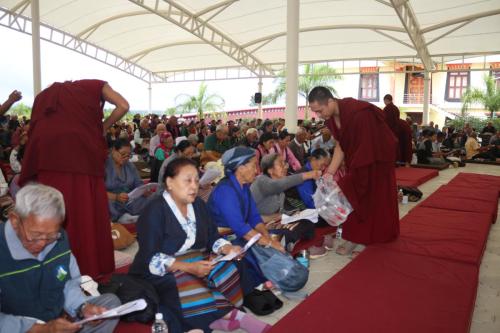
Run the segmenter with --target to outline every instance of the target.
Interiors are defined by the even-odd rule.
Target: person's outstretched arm
[[[20,91],[14,90],[9,96],[7,100],[3,103],[0,106],[0,116],[7,112],[11,107],[14,103],[22,99],[22,95]]]
[[[119,94],[119,93],[114,90],[106,83],[103,87],[102,91],[102,95],[105,101],[115,105],[115,108],[109,117],[104,121],[103,125],[104,131],[107,131],[112,125],[118,121],[128,112],[129,108],[129,104],[126,99]]]
[[[337,143],[334,150],[334,154],[331,162],[330,165],[327,170],[327,173],[334,175],[337,171],[340,166],[341,166],[344,159],[344,153],[340,146],[340,145],[337,141]]]

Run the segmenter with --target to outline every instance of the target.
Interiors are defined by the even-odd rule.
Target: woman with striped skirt
[[[160,298],[160,310],[164,315],[170,332],[175,333],[197,328],[209,332],[213,329],[229,331],[241,328],[250,333],[266,332],[270,326],[240,311],[242,303],[242,294],[237,266],[232,261],[222,261],[214,264],[212,259],[218,255],[224,255],[240,249],[218,235],[216,226],[212,221],[203,201],[197,197],[198,189],[198,171],[195,162],[186,158],[178,158],[168,164],[163,180],[166,189],[162,195],[154,198],[144,209],[137,223],[139,250],[130,269],[130,274],[142,276],[154,286]]]

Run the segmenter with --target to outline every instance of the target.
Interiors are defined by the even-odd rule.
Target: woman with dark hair
[[[269,132],[265,132],[260,136],[259,141],[259,143],[256,150],[256,162],[257,174],[261,174],[260,165],[261,158],[271,153],[271,150],[274,145],[276,137],[275,133]]]
[[[112,148],[115,142],[119,137],[120,133],[120,128],[117,124],[113,124],[108,130],[106,134],[106,140],[108,147],[108,148]]]
[[[301,171],[303,172],[318,171],[323,173],[329,164],[331,159],[329,154],[326,150],[319,148],[313,151],[308,161]],[[296,187],[300,200],[302,201],[307,209],[316,209],[312,195],[316,192],[317,186],[314,179],[308,179]],[[323,244],[318,248],[324,248],[327,250],[333,250],[335,246],[333,237],[330,235],[326,235],[323,240]],[[329,226],[320,216],[320,221],[316,225],[316,227],[320,227]],[[314,253],[321,253],[321,251],[314,247]]]
[[[129,161],[131,154],[131,146],[129,141],[125,139],[118,139],[111,150],[105,165],[105,184],[107,192],[109,209],[112,221],[119,221],[122,216],[126,213],[133,216],[139,215],[143,207],[144,207],[151,192],[146,192],[143,197],[140,197],[133,200],[129,200],[128,193],[134,189],[143,185],[143,183],[136,168],[133,163]]]
[[[288,163],[290,169],[296,172],[300,170],[302,166],[288,146],[291,141],[291,133],[290,135],[286,129],[279,133],[277,142],[270,150],[271,153],[275,153],[280,155],[284,162]]]
[[[170,155],[167,159],[164,160],[160,168],[158,178],[160,182],[158,194],[161,194],[165,188],[164,187],[164,182],[162,181],[164,177],[166,169],[170,162],[177,158],[182,157],[192,159],[195,153],[195,149],[191,143],[187,140],[182,140],[174,149],[174,153]]]
[[[181,157],[169,163],[165,171],[164,181],[166,189],[161,196],[154,197],[140,216],[137,226],[139,249],[130,270],[130,274],[141,276],[154,286],[160,298],[160,311],[164,313],[171,333],[178,333],[197,328],[208,332],[212,329],[230,331],[241,328],[250,333],[259,333],[267,331],[270,326],[238,310],[242,303],[242,295],[237,267],[229,260],[213,264],[210,257],[240,251],[239,247],[233,245],[219,236],[217,230],[203,201],[197,197],[199,179],[196,163],[187,158]]]

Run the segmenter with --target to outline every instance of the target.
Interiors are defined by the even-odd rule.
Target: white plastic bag
[[[323,177],[317,180],[317,189],[313,196],[314,203],[319,215],[329,224],[333,226],[338,226],[345,222],[349,214],[353,211],[352,207],[336,182],[331,178],[323,178]]]

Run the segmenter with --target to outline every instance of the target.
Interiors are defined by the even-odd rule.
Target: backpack
[[[273,248],[262,247],[262,246],[255,244],[251,249],[263,274],[267,278],[282,291],[287,292],[294,292],[299,290],[304,287],[307,282],[309,273],[308,269],[297,261],[292,258],[289,254],[284,254]]]

